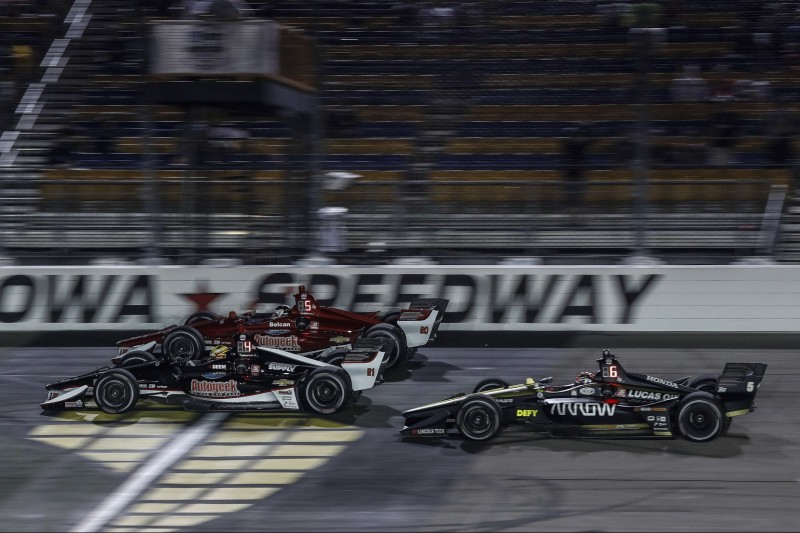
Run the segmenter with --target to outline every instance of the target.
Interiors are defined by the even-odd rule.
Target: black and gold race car
[[[747,414],[755,410],[755,398],[767,367],[764,363],[727,363],[721,374],[706,374],[673,380],[625,371],[616,356],[605,349],[598,361],[600,369],[595,373],[583,372],[574,382],[564,385],[551,385],[552,377],[539,380],[528,378],[524,384],[510,385],[499,379],[488,379],[479,383],[470,394],[461,393],[437,402],[404,411],[405,424],[400,433],[404,438],[427,437],[446,437],[455,432],[472,441],[488,441],[508,426],[563,437],[643,437],[672,438],[680,436],[694,442],[708,442],[724,434],[729,428],[732,417]]]

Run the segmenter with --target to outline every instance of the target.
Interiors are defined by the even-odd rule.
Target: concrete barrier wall
[[[291,304],[298,285],[305,284],[322,304],[358,311],[376,310],[401,305],[416,297],[442,297],[451,300],[441,332],[573,332],[620,333],[673,332],[800,333],[800,266],[729,266],[648,267],[586,266],[541,267],[427,266],[380,267],[206,267],[184,266],[152,267],[0,267],[0,333],[81,331],[140,331],[180,322],[196,310],[210,310],[221,314],[252,309],[269,312],[278,304]]]

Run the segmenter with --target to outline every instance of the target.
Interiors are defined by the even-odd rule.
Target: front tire
[[[509,384],[505,381],[500,379],[494,378],[490,378],[480,381],[474,388],[472,393],[480,393],[488,390],[497,389],[508,388]]]
[[[303,387],[303,399],[305,404],[311,411],[321,414],[332,414],[340,410],[351,396],[352,389],[345,375],[335,369],[320,367],[311,372]]]
[[[139,385],[135,377],[128,371],[121,368],[115,368],[104,373],[96,380],[93,393],[95,401],[101,410],[110,414],[122,414],[134,409],[139,397]]]
[[[217,320],[221,317],[215,313],[208,311],[199,311],[192,314],[185,320],[184,325],[190,325],[199,322],[210,320]]]
[[[390,340],[384,346],[384,358],[386,362],[386,368],[393,368],[400,360],[402,354],[405,354],[405,343],[394,327],[387,324],[380,324],[372,327],[365,335],[368,338],[385,338]]]
[[[688,440],[695,442],[708,442],[719,436],[725,431],[726,421],[720,404],[710,393],[699,391],[688,394],[681,403],[678,416],[678,425],[680,433]]]
[[[162,342],[162,353],[166,356],[173,359],[180,358],[190,360],[201,359],[205,351],[205,342],[203,337],[198,330],[190,326],[183,325],[171,330],[164,338]]]
[[[157,358],[151,353],[144,350],[134,350],[124,354],[121,358],[118,367],[128,367],[157,361]]]
[[[483,394],[474,394],[467,397],[461,405],[456,416],[456,427],[464,437],[470,440],[482,442],[492,439],[501,429],[502,411],[498,404],[494,399]]]

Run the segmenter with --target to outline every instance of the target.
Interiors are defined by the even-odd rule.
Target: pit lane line
[[[213,412],[205,415],[189,428],[181,433],[169,442],[165,447],[158,449],[144,465],[140,468],[115,491],[108,496],[95,510],[90,513],[70,531],[76,533],[94,533],[100,530],[112,520],[167,470],[196,445],[203,441],[231,415],[226,412]]]

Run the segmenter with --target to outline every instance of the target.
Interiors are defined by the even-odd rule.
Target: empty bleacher
[[[688,11],[669,17],[666,44],[649,59],[647,106],[637,106],[637,84],[641,82],[637,53],[626,27],[610,28],[597,0],[495,0],[467,6],[477,11],[442,20],[420,11],[410,21],[384,2],[329,2],[312,9],[305,2],[280,2],[270,10],[275,20],[313,36],[319,45],[321,64],[320,106],[327,118],[342,112],[350,121],[344,124],[327,122],[320,150],[322,171],[348,171],[362,176],[346,191],[321,189],[320,204],[347,207],[348,259],[361,261],[377,241],[386,251],[382,261],[415,251],[444,257],[569,256],[625,257],[637,246],[637,224],[647,223],[649,249],[657,256],[735,259],[756,253],[767,198],[775,188],[792,186],[792,168],[771,162],[767,148],[765,119],[779,97],[794,95],[797,71],[781,56],[763,65],[737,49],[735,28],[743,25],[749,15],[736,2],[684,3]],[[32,180],[41,194],[39,210],[29,214],[30,228],[46,228],[58,219],[52,215],[68,204],[70,216],[61,217],[59,245],[123,255],[135,260],[152,236],[151,193],[156,192],[163,250],[179,250],[181,232],[211,231],[213,243],[192,253],[193,258],[233,252],[249,263],[305,253],[289,242],[313,242],[313,235],[295,235],[290,205],[309,197],[301,188],[324,180],[294,180],[287,162],[294,150],[291,134],[282,118],[255,110],[223,109],[202,110],[198,123],[234,125],[247,135],[223,157],[205,154],[186,110],[143,103],[141,89],[145,68],[143,40],[151,13],[121,0],[90,4],[92,19],[83,37],[70,46],[70,62],[60,82],[46,90],[47,107],[40,120],[39,139],[55,144],[67,123],[73,140],[68,163],[55,165],[44,154],[29,165],[40,170]],[[710,102],[672,102],[669,85],[685,63],[696,64],[711,83],[716,65],[729,65],[729,75],[769,81],[770,99],[739,98],[728,105],[739,126],[731,165],[714,165],[708,160],[714,107]],[[587,188],[580,213],[567,213],[563,147],[570,125],[587,121],[593,141],[584,162]],[[629,151],[644,132],[649,148],[644,193],[634,160],[618,151],[626,144]],[[52,233],[12,235],[4,247],[30,255]],[[108,218],[127,209],[138,223],[109,224]],[[98,55],[116,35],[125,43],[121,50]],[[201,167],[193,161],[197,154],[210,157]],[[637,201],[642,193],[647,203],[644,216]],[[641,109],[646,109],[646,131],[641,130]],[[101,228],[115,228],[105,237]]]

